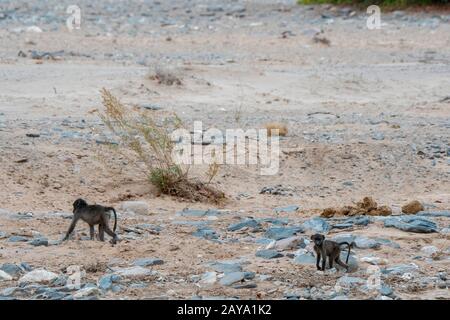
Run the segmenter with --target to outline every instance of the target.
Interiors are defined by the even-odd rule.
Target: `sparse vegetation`
[[[275,122],[271,122],[273,123],[269,123],[265,124],[265,128],[266,128],[268,132],[267,133],[268,136],[271,136],[276,133],[276,130],[278,130],[278,136],[286,136],[288,133],[288,129],[286,125],[281,123]]]
[[[135,108],[128,108],[107,90],[101,90],[102,102],[105,108],[104,112],[99,112],[100,117],[105,124],[118,139],[119,144],[116,148],[133,163],[142,168],[148,176],[150,181],[161,193],[197,201],[206,201],[219,202],[225,199],[225,194],[209,185],[215,174],[209,178],[208,184],[188,176],[189,167],[176,163],[171,155],[175,144],[169,135],[172,131],[183,126],[182,122],[175,113],[163,119],[156,119],[153,112]]]
[[[182,85],[181,75],[175,70],[168,67],[157,65],[150,69],[150,70],[148,74],[148,79],[157,81],[160,84],[169,85],[167,86],[178,85]]]

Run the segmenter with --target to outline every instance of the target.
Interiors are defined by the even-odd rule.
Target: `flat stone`
[[[362,285],[366,284],[367,280],[366,279],[344,275],[344,276],[338,279],[337,284],[338,285],[344,288],[353,288]]]
[[[133,267],[124,268],[116,269],[114,270],[114,274],[124,278],[144,278],[155,274],[154,273],[153,271],[139,266],[135,266]]]
[[[242,266],[238,263],[231,263],[219,262],[215,262],[209,265],[213,270],[223,273],[238,272],[242,271]]]
[[[388,274],[401,275],[405,273],[411,273],[415,272],[419,270],[419,268],[416,264],[412,263],[408,263],[410,264],[401,264],[389,267],[381,270],[383,274]]]
[[[209,240],[217,240],[219,237],[215,230],[211,229],[207,227],[199,227],[192,235],[196,237],[203,238]]]
[[[13,277],[7,273],[1,270],[0,271],[0,282],[5,281],[9,281],[13,280]]]
[[[8,237],[8,234],[4,232],[0,231],[0,239],[3,239]]]
[[[297,234],[297,233],[301,233],[305,230],[301,227],[269,227],[265,233],[265,237],[276,240],[279,240],[291,237]]]
[[[391,217],[384,220],[384,227],[393,227],[405,231],[409,232],[422,233],[430,233],[437,232],[437,226],[435,222],[431,220],[424,218],[412,216],[402,216],[398,217]]]
[[[273,247],[268,247],[265,249],[274,249],[283,251],[286,250],[294,250],[300,248],[305,248],[306,246],[305,238],[297,236],[287,238],[276,241],[273,243]]]
[[[439,249],[437,247],[433,246],[425,246],[421,248],[421,252],[425,255],[429,257],[430,257],[439,252]]]
[[[145,267],[149,266],[160,265],[164,264],[164,262],[162,259],[154,258],[139,258],[141,259],[136,259],[133,263],[133,265],[138,266]]]
[[[39,237],[41,238],[36,238],[31,241],[30,244],[34,246],[48,246],[49,243],[47,238],[43,237]]]
[[[28,242],[30,239],[28,237],[20,236],[11,236],[8,240],[8,242]]]
[[[380,247],[381,245],[379,242],[373,239],[368,238],[360,236],[357,236],[354,241],[356,245],[357,248],[364,249],[376,249]]]
[[[286,206],[278,207],[274,208],[274,211],[277,213],[289,213],[296,212],[300,207],[296,205],[290,205]]]
[[[8,274],[13,277],[19,276],[23,271],[21,267],[15,264],[10,263],[6,263],[2,265],[1,264],[0,269]]]
[[[73,294],[73,297],[77,299],[82,298],[89,296],[95,296],[100,294],[100,292],[98,288],[96,287],[88,287],[79,290]]]
[[[19,279],[19,284],[30,283],[49,283],[55,280],[58,276],[57,274],[43,269],[37,269],[30,272],[29,272]]]
[[[260,250],[256,252],[256,256],[262,258],[267,259],[271,259],[283,257],[283,255],[277,251],[276,250],[272,250],[264,249],[265,250]]]
[[[319,217],[315,217],[313,218],[308,220],[303,223],[302,226],[305,230],[309,230],[313,232],[322,233],[327,233],[331,228],[331,227],[325,219]]]
[[[236,289],[252,289],[257,288],[257,284],[252,282],[247,282],[249,283],[245,283],[234,285],[233,288]]]
[[[121,210],[125,212],[138,214],[143,215],[148,215],[149,213],[149,206],[147,202],[141,201],[126,201],[120,204],[122,205],[120,206]]]
[[[416,214],[417,215],[425,216],[436,217],[450,217],[450,212],[449,210],[433,211],[429,210],[431,211],[421,211]]]
[[[222,285],[226,286],[230,286],[237,282],[239,282],[245,279],[245,272],[229,272],[231,273],[227,273],[220,279],[219,283]]]
[[[237,231],[244,228],[249,228],[256,229],[261,227],[260,223],[258,222],[254,219],[244,219],[239,222],[231,224],[228,226],[227,230],[232,232]]]
[[[313,254],[308,252],[309,253],[298,254],[300,255],[295,256],[294,260],[292,261],[296,264],[307,265],[315,265],[316,263],[316,258]]]
[[[200,285],[211,285],[217,282],[217,273],[215,272],[207,272],[203,274],[199,282]]]
[[[104,276],[103,276],[99,279],[97,284],[100,289],[103,290],[108,290],[112,288],[114,282],[116,282],[120,281],[121,277],[115,274],[109,274]]]

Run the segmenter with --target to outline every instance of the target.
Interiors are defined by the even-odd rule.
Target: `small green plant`
[[[99,112],[99,116],[110,131],[116,136],[119,143],[115,148],[138,167],[144,166],[144,170],[150,181],[161,193],[197,201],[208,201],[219,202],[225,199],[224,193],[210,186],[211,178],[206,184],[197,179],[189,177],[189,167],[180,165],[173,160],[172,153],[175,145],[169,134],[174,130],[182,127],[183,123],[176,114],[172,114],[164,119],[157,119],[152,111],[135,108],[128,108],[107,90],[101,89],[102,103],[105,108],[104,112]]]

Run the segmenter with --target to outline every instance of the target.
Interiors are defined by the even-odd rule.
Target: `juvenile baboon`
[[[112,237],[111,243],[114,244],[117,242],[118,238],[115,232],[117,225],[117,215],[115,209],[111,207],[106,207],[99,205],[88,205],[86,201],[82,199],[77,199],[73,204],[73,218],[69,228],[63,240],[64,241],[68,240],[69,236],[73,231],[79,219],[84,221],[89,224],[90,228],[90,236],[91,240],[94,240],[94,226],[98,224],[99,238],[100,241],[104,241],[104,232],[105,232]],[[113,211],[115,219],[114,223],[113,232],[109,227],[109,211]]]
[[[351,243],[345,242],[338,243],[334,241],[329,240],[325,240],[325,236],[321,234],[315,234],[311,236],[311,239],[314,243],[314,250],[317,256],[316,266],[318,270],[325,270],[327,256],[329,260],[329,267],[333,269],[333,262],[335,262],[339,265],[343,267],[348,271],[348,262],[350,253],[350,249],[354,246],[354,242]],[[348,246],[348,255],[347,253],[346,263],[344,263],[340,260],[340,256],[341,250],[340,246],[344,244]],[[322,257],[322,267],[320,267],[320,260]]]

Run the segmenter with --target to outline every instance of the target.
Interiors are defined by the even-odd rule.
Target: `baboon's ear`
[[[310,239],[313,240],[314,240],[314,235],[311,235]]]

